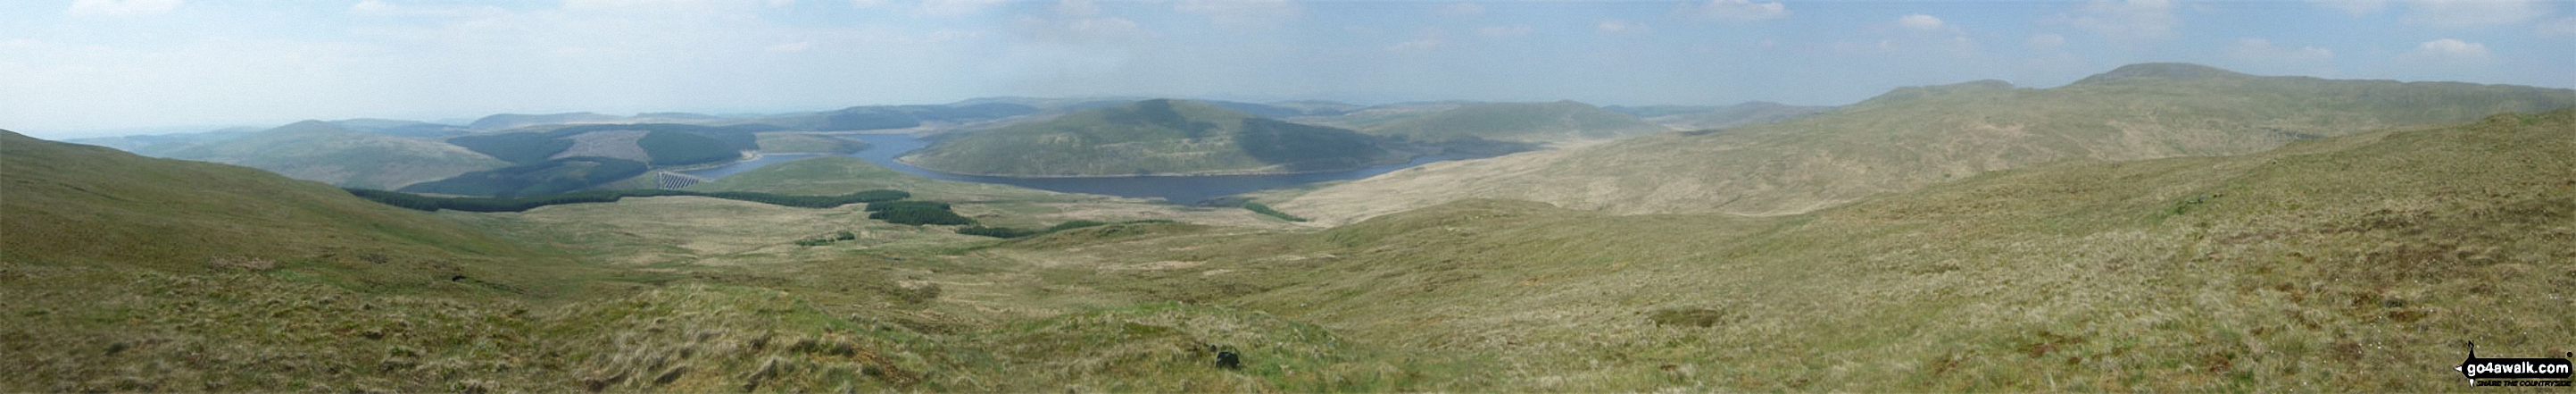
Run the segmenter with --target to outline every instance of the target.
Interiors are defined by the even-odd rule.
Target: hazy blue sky
[[[781,112],[876,104],[940,103],[978,96],[1140,95],[1260,100],[1325,99],[1367,103],[1416,100],[1577,100],[1601,104],[1718,104],[1763,100],[1802,104],[1845,104],[1900,86],[1996,79],[2045,88],[2128,63],[2189,61],[2258,74],[2576,86],[2576,2],[2520,0],[2184,1],[1788,1],[1732,0],[1580,2],[1085,0],[573,0],[551,1],[15,0],[0,6],[0,128],[54,138],[171,126],[270,125],[306,118],[469,118],[497,112]]]

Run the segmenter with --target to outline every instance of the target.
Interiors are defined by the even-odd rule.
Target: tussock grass
[[[1185,223],[1121,223],[1002,241],[865,220],[860,209],[799,209],[699,197],[657,197],[489,214],[413,212],[366,203],[319,184],[262,185],[260,199],[236,198],[220,185],[277,181],[246,170],[77,152],[10,140],[11,181],[44,187],[0,201],[10,225],[0,279],[0,389],[15,391],[1772,391],[2415,391],[2468,390],[2449,370],[2472,340],[2499,356],[2571,352],[2576,241],[2576,109],[2308,141],[2249,156],[2064,163],[1985,174],[1806,214],[1766,217],[1713,214],[1623,216],[1514,200],[1464,200],[1315,232],[1287,232]],[[207,236],[151,243],[144,229],[62,223],[160,223]],[[41,231],[133,241],[137,249],[81,249]],[[105,165],[58,169],[99,178],[19,177],[38,161]],[[208,180],[198,192],[171,191],[116,177]],[[855,239],[801,248],[792,239],[852,230]],[[249,209],[173,206],[183,195]],[[1215,366],[1217,350],[1242,353],[1241,370]],[[219,227],[216,221],[307,225]],[[167,214],[157,222],[122,215]]]
[[[1897,89],[1867,101],[1792,120],[1701,135],[1658,134],[1592,146],[1419,167],[1311,192],[1273,206],[1333,225],[1468,198],[1509,198],[1624,214],[1709,213],[1784,215],[1821,210],[1882,194],[1899,193],[1989,172],[2077,160],[2123,161],[2175,157],[2252,154],[2304,140],[2358,134],[2385,128],[2473,121],[2495,113],[2549,111],[2576,105],[2576,91],[2517,86],[2316,79],[2303,77],[2258,77],[2193,65],[2143,64],[2117,69],[2081,83],[2045,89],[2017,88],[1998,80]]]

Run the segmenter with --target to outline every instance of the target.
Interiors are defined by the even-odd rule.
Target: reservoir
[[[934,179],[1010,185],[1051,191],[1108,195],[1141,198],[1159,198],[1170,202],[1188,204],[1231,195],[1267,189],[1291,187],[1318,182],[1364,178],[1437,161],[1473,158],[1469,157],[1430,155],[1418,157],[1407,163],[1375,166],[1345,171],[1293,174],[1247,175],[1096,177],[1088,178],[1021,178],[948,174],[923,169],[899,162],[895,158],[928,145],[930,141],[907,134],[857,134],[836,136],[861,140],[871,146],[861,151],[845,154],[904,172]],[[759,158],[717,167],[678,172],[709,179],[714,179],[774,164],[817,156],[817,154],[769,154]]]

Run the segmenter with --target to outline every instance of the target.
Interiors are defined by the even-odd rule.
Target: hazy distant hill
[[[828,155],[791,161],[746,171],[718,179],[689,186],[687,190],[715,192],[729,191],[770,193],[794,195],[840,195],[878,189],[904,190],[913,194],[915,199],[957,202],[1004,199],[1017,200],[1068,199],[1057,193],[998,184],[937,180],[907,173],[873,163],[857,157]]]
[[[262,127],[234,127],[204,132],[84,138],[65,140],[71,143],[104,146],[142,155],[158,157],[168,152],[193,146],[241,137],[267,129]]]
[[[553,159],[579,156],[612,157],[664,165],[683,165],[737,159],[740,151],[760,149],[756,133],[781,130],[782,127],[764,124],[741,124],[722,126],[658,123],[635,124],[590,124],[533,128],[529,131],[520,131],[467,135],[447,139],[449,143],[517,164],[530,164]]]
[[[1088,97],[1054,98],[1008,96],[1001,97],[982,97],[963,100],[945,105],[952,106],[965,106],[991,104],[1003,104],[1025,106],[1045,111],[1073,111],[1109,107],[1150,99],[1146,97]]]
[[[1032,176],[1113,176],[1154,174],[1197,174],[1320,171],[1357,168],[1403,157],[1378,145],[1377,139],[1347,130],[1277,121],[1208,104],[1183,100],[1155,99],[1113,107],[1073,112],[1044,122],[1026,123],[946,138],[904,159],[925,168],[960,173]]]
[[[472,128],[443,124],[403,120],[360,118],[329,122],[349,130],[404,137],[431,139],[438,139],[473,133]]]
[[[1360,130],[1375,135],[1402,136],[1414,141],[1441,141],[1466,138],[1513,141],[1549,141],[1614,138],[1666,131],[1665,127],[1643,121],[1629,115],[1574,101],[1560,101],[1547,103],[1483,103],[1469,104],[1415,118],[1396,120],[1368,126]]]
[[[415,271],[420,261],[480,254],[516,254],[520,248],[446,220],[353,197],[339,188],[231,165],[143,157],[106,148],[39,140],[0,130],[0,170],[11,186],[0,202],[0,251],[12,262],[40,261],[57,265],[148,267],[183,272],[200,272],[221,268],[211,260],[262,261],[282,265],[296,260],[335,265],[373,254],[403,264],[357,268],[381,274]],[[412,276],[379,275],[370,279],[381,283],[445,281],[426,272],[409,272]],[[291,125],[283,136],[304,136],[296,131],[329,126],[318,121]]]
[[[534,125],[570,123],[603,122],[621,120],[625,117],[587,112],[575,112],[571,113],[547,114],[498,114],[486,116],[471,123],[468,127],[481,130],[502,130]]]
[[[1613,106],[1605,108],[1638,117],[1644,120],[1678,130],[1698,130],[1727,128],[1747,125],[1778,122],[1831,109],[1826,106],[1800,106],[1760,101],[1754,101],[1725,106],[1651,106],[1631,107]]]
[[[411,185],[398,190],[406,192],[472,196],[496,196],[500,197],[531,196],[584,190],[594,186],[642,175],[649,168],[646,163],[629,160],[599,157],[572,157],[468,173],[445,179]]]
[[[2184,63],[2130,65],[2059,88],[2024,90],[1996,80],[1898,89],[1866,101],[1783,123],[1743,127],[1713,134],[1691,133],[1659,135],[1570,150],[1528,153],[1486,160],[1440,163],[1323,189],[1280,205],[1280,209],[1342,221],[1472,197],[1522,199],[1618,213],[1719,212],[1769,216],[1810,211],[1886,192],[1907,190],[1985,172],[2064,160],[2121,160],[2252,153],[2295,141],[2403,125],[2465,121],[2500,112],[2536,112],[2576,105],[2576,90],[2434,82],[2415,83],[2253,76]]]
[[[1209,104],[1235,110],[1258,116],[1270,118],[1286,118],[1304,116],[1330,116],[1343,114],[1359,108],[1358,106],[1325,101],[1304,101],[1266,104],[1224,101],[1200,101]]]
[[[949,123],[967,123],[1000,119],[1036,113],[1041,109],[1024,105],[1007,103],[976,103],[971,104],[875,106],[860,106],[831,111],[779,115],[754,119],[749,121],[803,130],[828,131],[894,129],[918,127],[926,122]]]
[[[305,121],[211,143],[196,145],[163,153],[163,157],[233,164],[268,170],[294,178],[318,181],[348,187],[375,188],[397,188],[414,183],[450,177],[467,172],[506,166],[504,162],[466,149],[432,140],[369,133],[350,130],[329,122]]]

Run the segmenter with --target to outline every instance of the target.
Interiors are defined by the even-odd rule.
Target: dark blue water
[[[1450,156],[1422,156],[1403,164],[1374,166],[1348,171],[1297,174],[1186,176],[1144,176],[1077,178],[1019,178],[949,174],[926,170],[899,162],[895,158],[928,145],[929,141],[906,134],[865,134],[842,136],[861,140],[871,145],[867,149],[847,155],[909,173],[935,179],[1009,185],[1061,192],[1084,193],[1143,198],[1157,198],[1180,203],[1194,203],[1214,198],[1267,189],[1291,187],[1318,182],[1363,178],[1437,161],[1470,158]],[[713,179],[773,164],[817,156],[813,154],[770,154],[761,158],[718,167],[681,172],[686,174]]]

